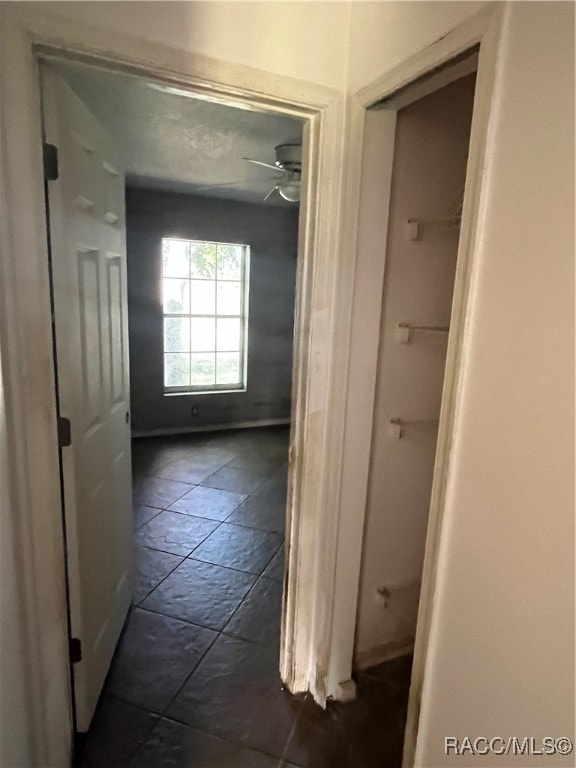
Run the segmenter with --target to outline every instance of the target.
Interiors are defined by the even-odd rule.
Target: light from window
[[[247,291],[249,246],[244,245],[165,238],[162,242],[162,278],[164,325],[164,383],[166,392],[243,389],[245,385],[245,351],[247,344]]]

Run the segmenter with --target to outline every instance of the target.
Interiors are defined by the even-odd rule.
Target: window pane
[[[163,239],[162,244],[163,268],[163,277],[169,277],[176,278],[180,277],[185,278],[189,277],[189,258],[188,249],[189,245],[188,241],[178,240]]]
[[[240,353],[219,353],[217,356],[217,371],[216,382],[218,385],[225,384],[240,384]]]
[[[189,290],[190,280],[163,278],[163,301],[165,313],[189,313]]]
[[[240,320],[228,318],[224,319],[217,319],[217,349],[220,351],[236,351],[240,349]]]
[[[204,315],[209,314],[214,315],[216,312],[215,305],[216,301],[215,294],[216,281],[208,280],[193,280],[191,283],[191,310],[192,314],[199,314]]]
[[[187,318],[164,318],[164,352],[190,352],[190,320]]]
[[[213,352],[215,349],[215,320],[212,318],[191,318],[191,351]]]
[[[186,353],[171,353],[164,355],[165,366],[164,367],[164,379],[166,387],[186,387],[190,385],[190,355]]]
[[[208,355],[204,354],[191,354],[191,386],[212,386],[215,382],[215,356],[212,354]]]
[[[219,315],[241,315],[241,284],[238,282],[218,282],[217,293],[218,298],[217,309]]]
[[[191,265],[191,276],[204,279],[215,279],[216,255],[216,244],[212,243],[190,243]]]
[[[241,280],[241,268],[243,247],[234,245],[218,245],[218,279]]]

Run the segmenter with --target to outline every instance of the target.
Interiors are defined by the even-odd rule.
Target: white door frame
[[[467,354],[471,341],[466,321],[472,309],[477,268],[475,254],[481,231],[486,143],[493,119],[492,98],[497,70],[498,50],[505,3],[492,3],[439,40],[352,96],[349,105],[348,155],[349,159],[348,187],[344,210],[358,210],[357,219],[346,222],[342,237],[343,250],[357,251],[351,332],[352,341],[347,398],[338,545],[330,650],[334,655],[327,666],[330,686],[338,680],[344,680],[354,651],[354,635],[372,434],[388,221],[397,110],[448,83],[443,74],[430,74],[479,45],[477,75],[463,211],[435,465],[404,748],[404,768],[414,766],[421,700],[435,598],[436,571],[443,528],[443,514],[449,478],[454,470],[451,461],[452,436],[459,416]],[[372,109],[376,104],[401,92],[385,109]],[[431,78],[426,85],[413,86],[410,95],[405,90],[425,76]]]
[[[344,412],[348,355],[337,333],[351,321],[339,294],[353,279],[353,262],[340,259],[338,215],[343,168],[340,136],[345,104],[343,95],[330,89],[207,58],[116,33],[100,31],[8,3],[2,4],[1,53],[3,181],[6,185],[2,210],[2,344],[6,379],[7,409],[12,415],[11,434],[15,448],[11,463],[19,514],[21,550],[19,554],[27,612],[33,719],[30,725],[38,766],[59,766],[69,763],[71,748],[71,722],[64,557],[57,441],[53,358],[42,161],[38,55],[67,57],[150,78],[208,99],[260,110],[272,110],[304,119],[304,167],[300,230],[293,389],[293,422],[290,457],[287,551],[289,563],[281,649],[281,675],[292,691],[310,690],[321,704],[330,693],[326,688],[330,639],[325,618],[330,613],[336,552],[335,524],[345,423],[331,414]]]

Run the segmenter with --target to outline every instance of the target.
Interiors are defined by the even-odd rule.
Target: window
[[[243,389],[246,381],[247,297],[249,246],[245,245],[164,238],[162,242],[162,275],[164,326],[164,380],[165,392],[209,391]]]

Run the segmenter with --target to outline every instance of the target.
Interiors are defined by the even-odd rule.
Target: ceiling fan
[[[302,147],[298,144],[283,144],[275,147],[276,160],[275,164],[249,158],[241,158],[247,162],[270,169],[280,175],[269,180],[275,182],[272,188],[262,200],[267,201],[276,191],[282,198],[290,202],[298,202],[300,198],[301,170],[301,155]],[[200,190],[245,184],[260,183],[255,181],[236,181],[222,184],[209,185],[197,188]]]

